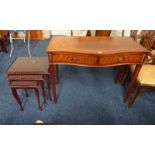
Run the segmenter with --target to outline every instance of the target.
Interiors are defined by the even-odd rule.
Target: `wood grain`
[[[47,51],[49,53],[54,53],[67,52],[85,54],[98,54],[98,55],[122,53],[128,52],[132,53],[139,52],[148,52],[148,50],[143,47],[133,40],[132,38],[128,37],[52,37],[52,38],[48,46]]]
[[[60,54],[49,54],[49,61],[50,63],[61,64],[76,64],[82,66],[86,66],[90,67],[90,66],[94,67],[111,66],[122,65],[142,63],[143,57],[146,55],[138,54],[133,54],[128,53],[124,54],[115,54],[103,55],[99,55],[77,54],[70,54],[62,53]]]

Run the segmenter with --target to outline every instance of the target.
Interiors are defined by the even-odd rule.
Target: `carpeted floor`
[[[24,104],[24,111],[20,112],[8,86],[8,82],[6,78],[5,72],[8,66],[9,66],[16,56],[28,56],[27,44],[17,40],[14,44],[14,50],[12,58],[9,57],[10,54],[0,53],[0,124],[33,124],[37,119],[42,120],[48,124],[113,124],[155,124],[155,92],[149,92],[141,93],[138,97],[132,109],[128,109],[126,104],[123,103],[124,88],[120,85],[116,85],[114,82],[114,78],[115,72],[113,68],[85,68],[73,66],[60,66],[60,83],[61,84],[57,85],[58,103],[56,104],[48,100],[48,103],[46,107],[44,107],[42,112],[38,111],[37,104],[35,96],[33,92],[29,92],[30,96],[28,98],[24,98],[23,102]],[[43,41],[31,41],[31,46],[32,56],[47,56],[46,50],[49,40]],[[22,92],[19,93],[23,96],[25,94]],[[42,103],[43,101],[42,97],[41,99]]]

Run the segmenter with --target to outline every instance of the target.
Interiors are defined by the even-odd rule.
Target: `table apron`
[[[99,67],[114,66],[121,65],[138,64],[142,64],[144,60],[145,56],[145,53],[132,53],[127,54],[125,53],[121,54],[97,55],[79,54],[62,54],[64,53],[57,54],[53,54],[49,53],[48,55],[49,59],[49,63],[52,64],[62,64],[73,65],[82,66],[95,67]]]

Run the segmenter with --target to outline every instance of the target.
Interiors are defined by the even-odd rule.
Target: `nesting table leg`
[[[42,92],[44,100],[44,104],[46,105],[46,99],[44,87],[44,81],[40,81],[41,85]]]
[[[23,111],[23,107],[22,106],[21,101],[15,88],[11,88],[13,96],[14,96],[17,102],[20,107],[20,110]]]
[[[40,101],[39,92],[37,88],[33,89],[35,90],[36,97],[38,102],[38,107],[41,112],[42,110],[42,106],[41,108]]]

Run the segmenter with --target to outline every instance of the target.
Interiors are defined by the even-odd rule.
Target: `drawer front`
[[[100,55],[99,61],[99,65],[104,66],[104,65],[108,65],[123,64],[134,64],[141,63],[141,60],[142,62],[144,56],[142,55],[137,55],[139,54],[135,55],[136,54],[121,55],[117,54],[117,55],[101,56]]]
[[[93,55],[95,56],[84,55],[72,54],[51,54],[49,57],[50,64],[51,63],[64,63],[73,64],[88,65],[97,65],[97,56]]]
[[[50,63],[67,64],[73,64],[91,66],[113,66],[121,64],[138,64],[142,62],[144,58],[145,55],[139,54],[120,54],[102,55],[91,55],[69,54],[49,54],[49,61]]]

